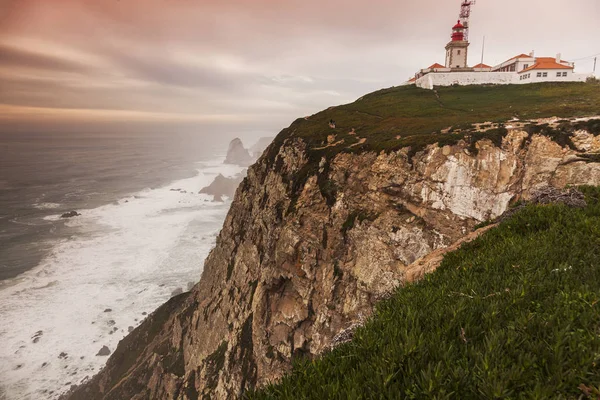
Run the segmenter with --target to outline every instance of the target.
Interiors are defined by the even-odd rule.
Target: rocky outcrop
[[[541,187],[600,183],[600,165],[582,153],[598,150],[598,139],[586,132],[577,132],[576,149],[559,145],[550,138],[513,129],[498,146],[485,138],[473,146],[463,141],[441,147],[432,144],[409,158],[409,149],[388,152],[338,153],[312,167],[306,142],[288,130],[283,132],[251,168],[238,190],[216,244],[205,263],[202,279],[191,291],[172,298],[122,341],[102,372],[70,395],[70,399],[155,399],[236,398],[246,389],[272,380],[287,372],[294,357],[319,354],[328,347],[336,334],[370,314],[373,304],[407,279],[415,279],[428,269],[435,268],[443,252],[423,258],[466,237],[478,223],[502,215],[515,200],[528,199]]]
[[[241,166],[245,167],[250,165],[254,160],[239,138],[235,138],[230,142],[227,153],[226,158],[224,162],[226,164],[232,164]]]
[[[61,214],[61,218],[67,219],[65,218],[71,218],[79,216],[81,216],[81,214],[76,211],[72,211]]]
[[[245,174],[240,174],[234,177],[226,177],[219,173],[215,178],[211,184],[203,188],[198,192],[201,194],[207,194],[213,196],[214,201],[223,201],[223,197],[226,196],[232,199],[237,188],[244,178]]]

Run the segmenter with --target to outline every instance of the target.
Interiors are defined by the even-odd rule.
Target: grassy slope
[[[416,398],[427,399],[558,398],[575,399],[600,384],[600,188],[584,188],[588,202],[586,209],[575,209],[560,205],[528,207],[475,241],[446,256],[440,268],[420,282],[399,289],[392,298],[378,305],[373,320],[357,331],[354,341],[341,346],[317,360],[296,362],[293,371],[279,383],[248,395],[249,399],[347,399]]]
[[[437,89],[439,99],[433,91],[410,86],[397,87],[378,91],[367,95],[353,103],[331,108],[304,119],[299,119],[281,133],[284,138],[292,133],[303,138],[314,148],[322,146],[329,134],[337,134],[336,140],[344,139],[344,144],[330,148],[325,153],[344,151],[388,150],[410,146],[423,140],[433,144],[438,140],[447,140],[449,135],[435,135],[434,133],[451,126],[460,126],[489,121],[498,122],[507,121],[517,116],[523,120],[555,116],[562,117],[586,116],[600,113],[600,86],[596,84],[572,83],[546,83],[525,85],[444,87]],[[366,143],[356,146],[349,150],[348,145],[358,142],[357,136],[367,139]],[[337,129],[330,129],[327,122],[331,119],[335,120]],[[347,134],[354,128],[357,135]]]

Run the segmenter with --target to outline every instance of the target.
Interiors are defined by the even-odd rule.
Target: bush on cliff
[[[491,399],[510,398],[555,399],[600,398],[600,368],[600,188],[583,188],[588,205],[584,208],[570,208],[564,205],[530,205],[478,239],[447,255],[439,269],[421,281],[398,289],[394,296],[378,306],[371,321],[357,330],[353,341],[343,345],[315,360],[297,360],[291,373],[277,383],[246,395],[248,399],[418,399]]]

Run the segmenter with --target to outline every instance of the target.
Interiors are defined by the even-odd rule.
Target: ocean
[[[242,171],[241,167],[223,164],[228,142],[234,135],[170,134],[92,134],[20,134],[0,133],[0,344],[0,399],[54,399],[74,385],[94,375],[106,362],[107,357],[96,355],[105,345],[112,353],[121,339],[150,313],[176,293],[187,290],[200,279],[204,259],[214,244],[231,202],[212,202],[212,196],[197,194],[201,188],[211,183],[216,175],[234,176]],[[76,211],[82,215],[68,219],[60,218],[62,213]]]

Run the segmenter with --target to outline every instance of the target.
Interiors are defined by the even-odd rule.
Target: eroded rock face
[[[216,244],[206,261],[201,280],[191,291],[174,297],[123,340],[101,373],[70,395],[71,399],[147,399],[236,398],[247,388],[273,380],[287,371],[294,356],[318,354],[327,348],[335,334],[371,312],[375,302],[405,280],[420,274],[410,265],[433,251],[449,246],[469,233],[478,222],[501,215],[513,200],[530,197],[539,187],[587,184],[600,184],[600,164],[587,162],[578,157],[576,151],[562,147],[543,136],[528,137],[526,132],[513,131],[504,139],[501,149],[486,140],[477,143],[477,154],[470,154],[464,142],[440,148],[434,145],[419,153],[409,162],[406,149],[390,153],[340,154],[319,164],[321,176],[310,176],[303,185],[297,185],[298,173],[308,162],[303,141],[296,138],[288,138],[281,147],[269,149],[249,170],[237,193]],[[597,138],[581,134],[577,145],[583,150],[597,148]]]

